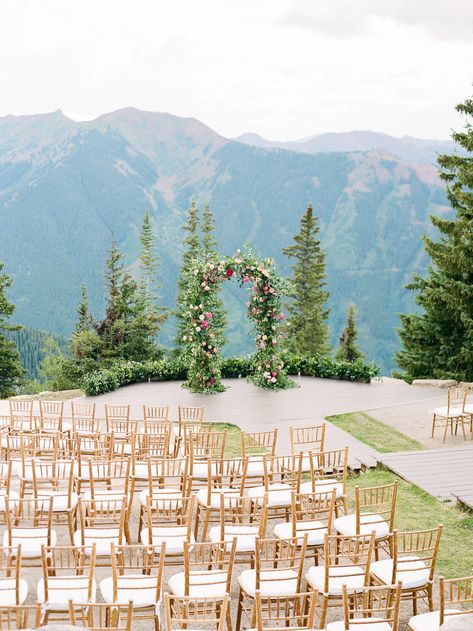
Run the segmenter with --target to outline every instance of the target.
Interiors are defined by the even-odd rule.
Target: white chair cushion
[[[393,559],[385,559],[372,563],[370,567],[370,573],[380,580],[384,584],[394,584],[401,580],[403,589],[416,588],[425,585],[429,579],[429,571],[426,567],[423,561],[414,556],[401,557],[404,562],[398,563],[398,571],[392,582],[393,563]],[[403,560],[407,558],[407,563]]]
[[[19,494],[11,489],[8,494],[10,511],[14,509],[17,505],[13,500],[19,499]],[[0,492],[0,511],[5,512],[5,504],[6,489],[2,489]]]
[[[149,472],[147,463],[146,463],[138,462],[140,463],[135,463],[134,468],[134,478],[139,479],[148,479],[149,475]]]
[[[349,631],[392,631],[392,625],[381,618],[366,618],[362,621],[358,619],[356,623],[354,622],[349,624]],[[325,631],[345,631],[345,626],[344,621],[336,621],[338,622],[333,622],[326,625]]]
[[[227,495],[227,494],[233,498],[240,496],[240,490],[222,487],[223,488],[213,489],[210,496],[210,508],[215,509],[220,509],[220,496],[223,494]],[[196,496],[198,504],[202,506],[207,506],[208,498],[208,491],[206,488],[202,488],[197,492]],[[224,498],[224,506],[226,507],[230,506],[231,500],[228,498]]]
[[[94,603],[96,599],[96,580],[92,581],[92,599],[88,601],[88,576],[63,576],[59,577],[48,577],[48,608],[68,610],[68,601],[71,600],[78,604],[84,604],[90,602]],[[40,603],[44,603],[45,598],[44,587],[44,579],[42,578],[38,581],[37,590],[37,598]]]
[[[166,500],[177,500],[182,499],[182,491],[175,489],[160,489],[153,492],[152,499],[152,507],[161,509],[166,507]],[[139,493],[139,498],[140,504],[144,507],[146,507],[149,494],[149,489],[145,489]],[[181,504],[179,502],[173,501],[171,507],[177,507]],[[167,507],[170,507],[170,506],[168,501]]]
[[[428,612],[416,615],[410,618],[409,623],[409,629],[412,631],[439,631],[440,623],[440,611],[434,611],[432,612]],[[449,615],[445,621],[460,618],[470,617],[471,616],[456,616],[450,617]],[[453,609],[455,610],[444,610],[448,613],[460,613],[460,610]]]
[[[255,549],[255,544],[259,529],[255,527],[232,525],[227,525],[225,529],[225,541],[231,543],[235,537],[236,539],[236,552],[253,552]],[[217,543],[221,541],[221,531],[220,526],[215,526],[210,529],[209,534],[209,540],[214,543]]]
[[[261,596],[282,596],[295,594],[297,590],[297,574],[294,570],[288,569],[280,569],[271,571],[261,571],[260,580],[260,590]],[[243,571],[239,577],[238,582],[242,590],[247,594],[254,597],[256,590],[256,571],[251,569]]]
[[[473,414],[473,404],[466,404],[464,407],[464,413],[469,414]]]
[[[0,579],[0,606],[12,606],[17,604],[16,599],[16,582],[14,578]],[[19,604],[23,604],[28,596],[28,584],[26,580],[20,579],[19,582]]]
[[[38,528],[23,529],[25,528],[19,529],[12,528],[12,535],[11,544],[13,548],[21,544],[21,554],[22,558],[32,558],[41,557],[41,547],[48,545],[47,534],[47,529],[42,527],[36,527]],[[56,546],[57,540],[57,535],[55,530],[51,530],[51,536],[50,538],[51,546]],[[3,537],[3,546],[6,547],[9,545],[8,531],[5,531]]]
[[[116,603],[127,605],[131,599],[135,608],[147,607],[156,605],[157,580],[157,576],[147,576],[140,574],[126,574],[128,575],[119,576],[117,582],[117,598]],[[113,603],[113,577],[107,577],[100,582],[100,589],[103,599],[106,603]]]
[[[330,568],[329,588],[328,595],[338,596],[342,596],[342,588],[345,584],[349,593],[356,589],[364,588],[364,575],[362,567],[352,566],[340,566]],[[325,568],[322,566],[312,566],[309,570],[306,576],[307,580],[311,587],[316,588],[320,593],[324,594],[324,586]]]
[[[44,507],[46,511],[48,509],[50,498],[53,497],[53,512],[63,512],[75,509],[78,503],[78,495],[74,492],[71,493],[70,501],[67,493],[64,493],[52,491],[44,491],[42,490],[37,496],[39,500],[44,498]]]
[[[456,408],[454,407],[450,408],[450,412],[448,411],[448,407],[444,406],[446,407],[441,407],[433,409],[430,414],[435,414],[436,416],[447,417],[447,416],[453,418],[462,416],[463,413],[461,408]]]
[[[96,556],[107,557],[111,555],[111,542],[119,546],[119,528],[101,528],[95,532],[93,528],[85,528],[83,540],[84,542],[82,545],[82,532],[80,529],[75,531],[73,537],[75,547],[76,546],[86,545],[85,554],[90,556],[92,552],[92,544],[96,544]]]
[[[334,528],[341,534],[347,536],[356,536],[357,534],[366,535],[370,535],[373,530],[377,539],[388,537],[389,531],[389,526],[387,522],[383,521],[381,516],[373,513],[360,514],[360,533],[356,532],[356,515],[345,515],[334,520]]]
[[[261,456],[250,456],[247,467],[247,477],[259,477],[264,475],[264,467],[263,460]]]
[[[322,545],[324,542],[324,538],[327,533],[327,528],[319,521],[314,520],[310,521],[296,522],[296,533],[302,535],[297,544],[301,545],[303,541],[303,537],[307,532],[308,536],[308,545],[313,546]],[[288,539],[292,537],[292,522],[284,522],[277,524],[274,528],[274,536],[281,539]]]
[[[208,462],[194,462],[192,466],[192,472],[191,477],[201,479],[208,479]],[[215,477],[218,473],[218,467],[217,463],[211,463],[211,475]]]
[[[198,575],[194,575],[190,574],[189,581],[189,596],[196,598],[213,597],[224,597],[227,592],[226,586],[227,576],[226,572],[199,571]],[[181,572],[174,575],[169,579],[168,586],[171,593],[178,596],[185,596],[185,573]]]
[[[311,481],[305,482],[300,485],[300,493],[327,493],[331,492],[333,488],[335,488],[336,494],[336,498],[339,498],[343,496],[343,485],[339,482],[328,479],[324,480],[317,480],[313,490]]]
[[[156,546],[156,551],[159,551],[160,546],[164,541],[166,544],[166,555],[179,555],[183,554],[184,548],[184,544],[187,540],[187,526],[181,526],[160,528],[157,526],[152,528],[152,545]],[[144,528],[141,532],[140,536],[142,544],[149,545],[149,528]],[[195,537],[191,534],[189,543],[195,543]]]
[[[291,505],[291,488],[285,484],[279,483],[268,485],[267,495],[268,499],[267,507],[287,507]],[[255,499],[259,504],[261,504],[266,493],[265,486],[259,486],[257,487],[249,488],[247,493],[248,497]]]

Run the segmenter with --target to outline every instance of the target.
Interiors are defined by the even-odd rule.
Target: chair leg
[[[428,599],[429,609],[430,612],[434,611],[433,592],[433,585],[431,584],[429,584],[427,588],[427,595]]]
[[[449,420],[447,417],[445,424],[445,426],[443,436],[443,443],[447,442],[446,441],[446,437],[448,429],[449,424]]]
[[[321,609],[320,620],[320,627],[322,630],[325,626],[326,619],[327,615],[328,601],[328,596],[323,596],[323,600]]]
[[[227,607],[226,620],[227,625],[227,629],[228,631],[232,631],[231,612],[231,611],[230,607]]]
[[[464,418],[462,417],[459,418],[461,419],[460,421],[462,429],[463,437],[466,442],[466,434],[465,429]]]
[[[71,544],[72,545],[74,545],[74,517],[72,513],[73,512],[68,512],[68,525]]]
[[[413,610],[413,614],[414,616],[417,615],[417,592],[414,591],[412,594]]]
[[[243,597],[243,593],[240,587],[239,593],[237,609],[237,614],[236,618],[235,631],[240,631],[241,621],[242,611]]]

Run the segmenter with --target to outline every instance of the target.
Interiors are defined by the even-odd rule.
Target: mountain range
[[[385,374],[393,368],[393,353],[397,347],[397,313],[413,309],[412,298],[403,287],[413,272],[422,272],[428,263],[420,238],[431,231],[428,214],[451,213],[432,158],[436,151],[451,151],[449,143],[402,138],[389,145],[384,135],[362,132],[350,134],[325,134],[291,146],[258,146],[255,138],[226,139],[196,119],[125,108],[88,122],[75,122],[60,112],[27,116],[0,117],[0,258],[14,281],[10,296],[17,306],[16,320],[24,325],[64,335],[71,332],[82,282],[88,286],[93,313],[99,317],[104,297],[101,273],[113,233],[132,270],[139,251],[139,230],[145,210],[149,209],[157,238],[162,301],[172,308],[175,298],[175,283],[180,265],[184,222],[191,197],[201,206],[208,201],[214,213],[220,251],[230,254],[247,243],[263,255],[275,257],[283,274],[289,273],[288,262],[280,251],[291,242],[309,200],[320,218],[321,238],[326,251],[331,314],[330,319],[334,344],[339,338],[348,304],[353,301],[358,308],[361,346],[367,357],[377,362]],[[226,353],[250,352],[252,345],[251,332],[244,315],[246,295],[233,283],[225,284],[225,301],[230,314]],[[163,342],[171,343],[173,333],[172,319],[163,330]]]

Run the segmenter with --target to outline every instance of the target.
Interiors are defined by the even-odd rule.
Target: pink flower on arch
[[[234,273],[233,269],[229,268],[226,270],[226,274],[227,278],[230,278]]]
[[[209,322],[206,320],[205,320],[201,322],[201,326],[205,329],[207,329],[209,326]]]
[[[285,314],[284,313],[280,313],[279,315],[279,319],[282,320],[284,320],[285,316]]]
[[[208,320],[212,319],[213,315],[211,312],[208,312],[205,314]]]

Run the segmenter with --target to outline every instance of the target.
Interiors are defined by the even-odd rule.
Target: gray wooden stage
[[[379,455],[379,461],[399,476],[407,481],[415,484],[434,496],[442,500],[456,501],[473,510],[473,444],[471,447],[457,448],[447,448],[424,451],[398,452]]]

